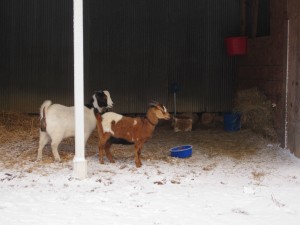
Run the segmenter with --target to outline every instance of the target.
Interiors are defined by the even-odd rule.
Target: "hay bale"
[[[214,114],[212,113],[202,113],[201,118],[201,124],[204,125],[208,125],[213,123],[214,119]]]
[[[222,114],[218,113],[208,113],[206,112],[201,114],[201,121],[200,119],[201,125],[203,125],[205,127],[218,127],[222,126],[223,122],[223,118]]]
[[[235,99],[235,105],[234,110],[242,113],[241,121],[242,127],[248,128],[252,130],[257,133],[261,134],[265,137],[270,139],[274,141],[277,140],[277,136],[276,132],[274,128],[274,109],[270,100],[261,92],[256,88],[252,88],[250,89],[242,90],[238,91],[237,95]]]
[[[192,119],[193,118],[181,116],[175,116],[177,117],[173,117],[174,123],[173,121],[174,126],[174,130],[175,132],[182,131],[191,131],[192,129],[193,122]]]
[[[199,120],[199,116],[195,113],[182,113],[178,116],[183,117],[187,117],[192,119],[192,124],[195,125]]]

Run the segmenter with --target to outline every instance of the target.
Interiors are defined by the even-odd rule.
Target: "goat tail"
[[[40,119],[44,118],[45,116],[46,118],[47,112],[48,107],[52,104],[52,101],[50,100],[45,100],[41,106],[40,109]]]
[[[45,100],[47,101],[44,101],[40,108],[40,127],[41,131],[45,132],[46,130],[47,125],[46,122],[46,118],[48,107],[53,103],[49,100]]]

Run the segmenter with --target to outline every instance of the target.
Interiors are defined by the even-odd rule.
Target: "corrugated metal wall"
[[[37,112],[39,107],[43,100],[49,98],[55,101],[72,104],[73,100],[73,43],[72,39],[73,21],[72,0],[28,0],[24,1],[20,0],[0,1],[1,19],[1,40],[0,44],[1,48],[0,64],[1,82],[1,109],[22,111],[29,112]]]
[[[170,85],[174,82],[178,82],[181,88],[177,96],[178,112],[226,111],[230,109],[232,105],[234,70],[234,59],[227,57],[223,39],[227,36],[239,34],[239,0],[121,0],[84,0],[85,46],[85,93],[87,101],[94,90],[109,89],[115,104],[115,111],[123,113],[136,113],[145,112],[148,102],[153,99],[166,103],[169,109],[173,111],[173,95],[170,91]],[[1,51],[0,55],[1,91],[0,108],[32,112],[36,112],[42,101],[47,98],[63,104],[72,104],[73,100],[72,0],[14,0],[0,2],[1,18]]]

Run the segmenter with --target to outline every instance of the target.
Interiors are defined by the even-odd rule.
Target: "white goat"
[[[47,100],[40,106],[40,113],[41,125],[39,143],[38,153],[37,160],[42,160],[42,152],[45,145],[51,140],[51,145],[52,151],[55,161],[60,161],[60,157],[58,151],[58,146],[62,140],[68,137],[75,137],[75,124],[74,107],[68,107],[63,105],[57,104],[52,104],[51,100]],[[96,126],[97,121],[95,117],[94,110],[98,110],[99,113],[103,113],[107,108],[111,108],[113,104],[112,100],[108,91],[98,91],[94,93],[94,94],[90,103],[85,105],[84,110],[84,125],[85,143]]]

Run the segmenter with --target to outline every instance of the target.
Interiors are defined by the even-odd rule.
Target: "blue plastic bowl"
[[[170,151],[172,157],[185,158],[190,157],[192,154],[192,146],[190,145],[186,145],[182,146],[179,146],[171,148]]]

